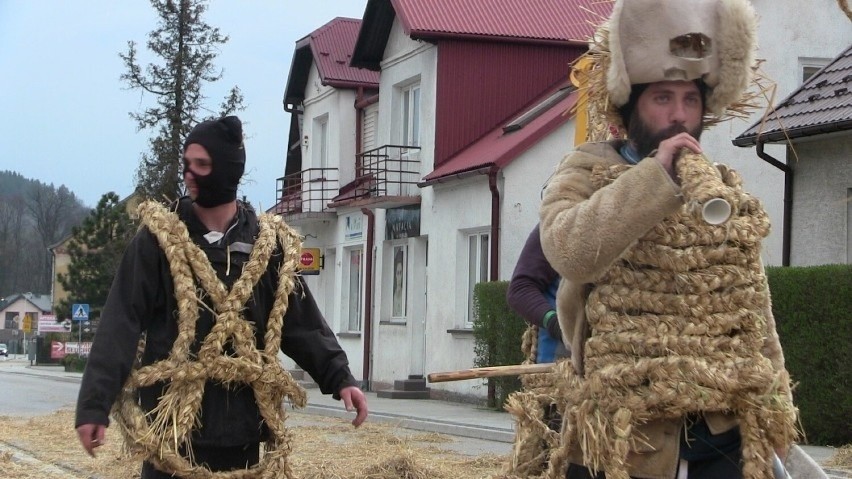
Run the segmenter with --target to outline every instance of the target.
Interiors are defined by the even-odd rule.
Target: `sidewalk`
[[[405,428],[504,443],[511,443],[514,436],[513,423],[510,414],[469,404],[457,403],[436,400],[379,398],[375,392],[367,392],[370,413],[368,421],[390,423]],[[0,368],[7,372],[61,378],[71,381],[79,381],[83,374],[65,372],[61,366],[30,366],[26,359],[21,358],[4,361],[0,360]],[[308,389],[308,404],[302,411],[311,414],[344,418],[354,418],[354,412],[346,412],[342,403],[320,393],[318,389]],[[812,461],[822,466],[833,457],[834,449],[826,447],[804,445],[799,448],[804,453],[792,454],[788,462],[793,461],[801,463]],[[846,470],[831,469],[826,471],[829,478],[852,478],[852,469]]]

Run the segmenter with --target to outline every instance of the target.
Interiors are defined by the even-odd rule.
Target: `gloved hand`
[[[545,328],[553,339],[559,340],[561,343],[562,339],[561,330],[557,316],[555,311],[551,310],[546,313],[543,319],[543,324]]]

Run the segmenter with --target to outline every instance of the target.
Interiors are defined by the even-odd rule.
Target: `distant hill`
[[[79,225],[90,211],[73,192],[63,185],[57,186],[45,184],[40,181],[26,178],[19,173],[11,171],[0,171],[0,297],[25,292],[49,295],[51,287],[52,258],[49,247],[68,235],[74,226]]]
[[[0,171],[0,199],[5,199],[13,197],[24,197],[27,193],[41,184],[38,180],[27,179],[17,172],[9,171]]]

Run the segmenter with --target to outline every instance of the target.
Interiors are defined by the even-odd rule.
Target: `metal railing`
[[[357,155],[355,186],[354,198],[397,196],[419,196],[419,190],[417,183],[421,180],[419,155],[420,147],[396,145],[384,145]]]
[[[275,214],[287,215],[301,213],[317,213],[329,211],[328,204],[338,193],[339,187],[338,168],[310,168],[276,179],[276,197],[278,201],[275,208]]]

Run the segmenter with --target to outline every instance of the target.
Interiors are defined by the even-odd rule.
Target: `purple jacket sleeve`
[[[538,326],[542,326],[542,320],[545,314],[552,308],[546,297],[545,293],[553,281],[558,278],[558,273],[552,268],[543,254],[540,239],[539,225],[536,225],[530,234],[521,252],[510,282],[507,292],[507,301],[510,308],[524,318],[527,323]]]

